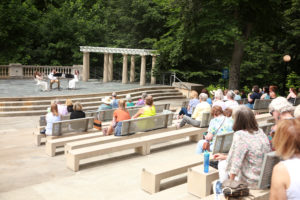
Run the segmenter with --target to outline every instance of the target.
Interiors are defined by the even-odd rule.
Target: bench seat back
[[[87,118],[83,118],[77,119],[67,120],[56,122],[53,123],[52,130],[52,135],[54,136],[58,136],[62,135],[66,133],[75,132],[85,132],[89,129],[92,129],[93,127],[93,123],[94,119],[93,117],[89,117]]]
[[[229,132],[231,133],[226,133],[217,135],[214,137],[216,137],[215,141],[213,145],[213,153],[211,154],[222,153],[228,153],[231,147],[231,146],[233,139],[234,132]]]
[[[156,129],[165,128],[166,128],[172,124],[173,117],[174,113],[169,111],[170,112],[164,113],[160,113],[154,116],[141,118],[126,120],[122,121],[122,131],[121,129],[122,135],[134,134],[132,133],[148,131]]]
[[[254,105],[253,106],[253,110],[268,109],[268,107],[272,100],[270,99],[255,99]]]

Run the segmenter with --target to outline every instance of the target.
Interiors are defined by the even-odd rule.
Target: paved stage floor
[[[20,79],[13,80],[12,78],[8,80],[0,80],[0,97],[19,97],[42,96],[50,96],[71,95],[84,94],[99,93],[117,91],[132,89],[136,88],[154,86],[147,83],[145,86],[140,86],[139,83],[122,84],[121,82],[115,82],[103,83],[95,80],[95,81],[82,82],[82,81],[76,83],[76,90],[67,90],[68,84],[68,80],[61,80],[61,90],[57,90],[57,85],[53,83],[53,90],[44,92],[39,90],[39,88],[34,80],[30,79],[24,79],[20,80]],[[160,85],[154,85],[159,87]]]

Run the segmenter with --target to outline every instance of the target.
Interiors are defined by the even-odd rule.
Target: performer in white
[[[42,86],[42,90],[45,91],[49,90],[48,89],[48,85],[47,82],[43,80],[43,76],[40,72],[36,71],[34,74],[34,78],[37,83],[37,85],[41,85]]]
[[[53,83],[57,83],[58,85],[58,89],[60,89],[60,82],[57,77],[54,76],[55,73],[56,75],[56,71],[54,68],[48,76],[49,80],[50,78],[50,89],[52,89],[52,87]]]
[[[76,82],[80,81],[79,80],[79,71],[77,70],[75,70],[74,77],[74,79],[70,80],[69,83],[69,89],[75,89],[76,87]]]

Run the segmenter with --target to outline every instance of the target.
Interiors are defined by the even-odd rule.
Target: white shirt
[[[300,194],[300,173],[299,169],[300,163],[300,158],[295,157],[284,161],[282,161],[282,162],[286,168],[289,174],[290,180],[290,185],[288,189],[286,191],[287,199],[290,200],[299,200]]]
[[[229,100],[225,102],[225,109],[228,108],[233,109],[239,105],[237,102],[238,101],[233,100]]]
[[[48,76],[49,79],[52,80],[57,80],[57,76],[56,78],[53,73],[50,73]]]
[[[218,100],[214,102],[212,106],[212,107],[217,106],[223,107],[222,108],[223,112],[226,108],[225,106],[225,102],[222,100]]]

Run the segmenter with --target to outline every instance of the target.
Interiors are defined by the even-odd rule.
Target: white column
[[[90,66],[89,61],[89,52],[83,52],[83,81],[87,82],[89,78],[89,64]]]
[[[151,77],[151,84],[156,84],[156,77],[154,76],[154,72],[156,61],[156,55],[153,55],[152,58],[152,62]]]
[[[141,55],[141,64],[140,79],[140,86],[144,86],[146,82],[146,55]]]
[[[123,64],[122,79],[122,84],[127,84],[128,82],[127,72],[128,70],[127,71],[128,66],[127,61],[128,63],[128,58],[127,54],[123,54]]]
[[[130,83],[133,83],[135,80],[135,56],[133,55],[131,55],[131,59],[130,74]]]
[[[108,53],[104,53],[104,59],[103,74],[103,83],[104,83],[108,82],[108,55],[109,57]]]
[[[110,83],[113,79],[113,54],[109,54],[108,65],[108,80]]]

